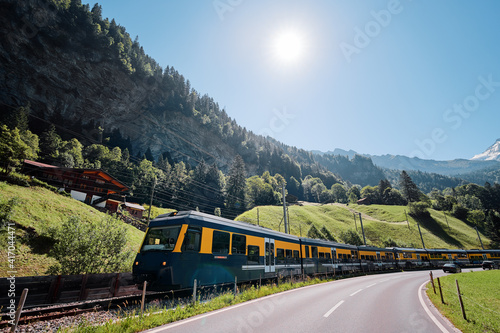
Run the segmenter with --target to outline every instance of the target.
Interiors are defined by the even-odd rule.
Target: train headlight
[[[166,262],[164,262],[166,261],[162,262],[162,266],[166,266]]]
[[[139,261],[136,261],[135,264],[135,266],[138,266],[139,265]]]

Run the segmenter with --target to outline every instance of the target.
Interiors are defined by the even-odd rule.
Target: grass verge
[[[496,270],[488,271],[471,272],[445,276],[440,278],[441,285],[443,292],[443,297],[446,304],[442,304],[438,289],[437,282],[435,282],[437,294],[434,294],[431,284],[427,284],[427,294],[438,310],[445,316],[459,329],[464,332],[500,332],[500,288],[498,287],[500,279],[500,271]],[[458,281],[466,313],[467,321],[463,317],[458,297],[457,289],[455,280]]]

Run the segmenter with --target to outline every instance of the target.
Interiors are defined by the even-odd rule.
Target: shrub
[[[410,215],[414,217],[429,217],[430,215],[428,208],[429,207],[427,203],[423,202],[414,202],[409,205],[409,215]]]
[[[454,204],[451,212],[453,216],[459,219],[464,221],[467,219],[468,213],[468,209],[459,204]]]
[[[125,249],[127,238],[127,231],[121,222],[112,216],[107,216],[102,221],[91,223],[82,221],[77,217],[71,217],[58,228],[49,229],[49,234],[56,242],[50,253],[54,258],[58,260],[58,264],[50,267],[47,274],[83,274],[106,273],[128,271],[131,267],[124,267],[132,253]]]

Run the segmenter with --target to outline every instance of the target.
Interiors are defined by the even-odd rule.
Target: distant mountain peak
[[[493,160],[500,161],[500,138],[498,139],[497,139],[495,143],[491,146],[484,152],[480,154],[474,156],[471,160]]]

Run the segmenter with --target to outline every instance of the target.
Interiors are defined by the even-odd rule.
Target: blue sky
[[[469,158],[484,151],[499,138],[500,111],[500,1],[426,1],[276,0],[210,0],[206,1],[150,0],[141,2],[126,0],[101,0],[103,15],[125,27],[133,39],[137,36],[145,51],[162,66],[174,66],[199,93],[211,96],[242,126],[258,134],[270,135],[286,144],[309,150],[352,149],[360,153],[405,155],[438,160]],[[295,36],[298,56],[289,61],[276,53],[277,39],[284,34]]]

